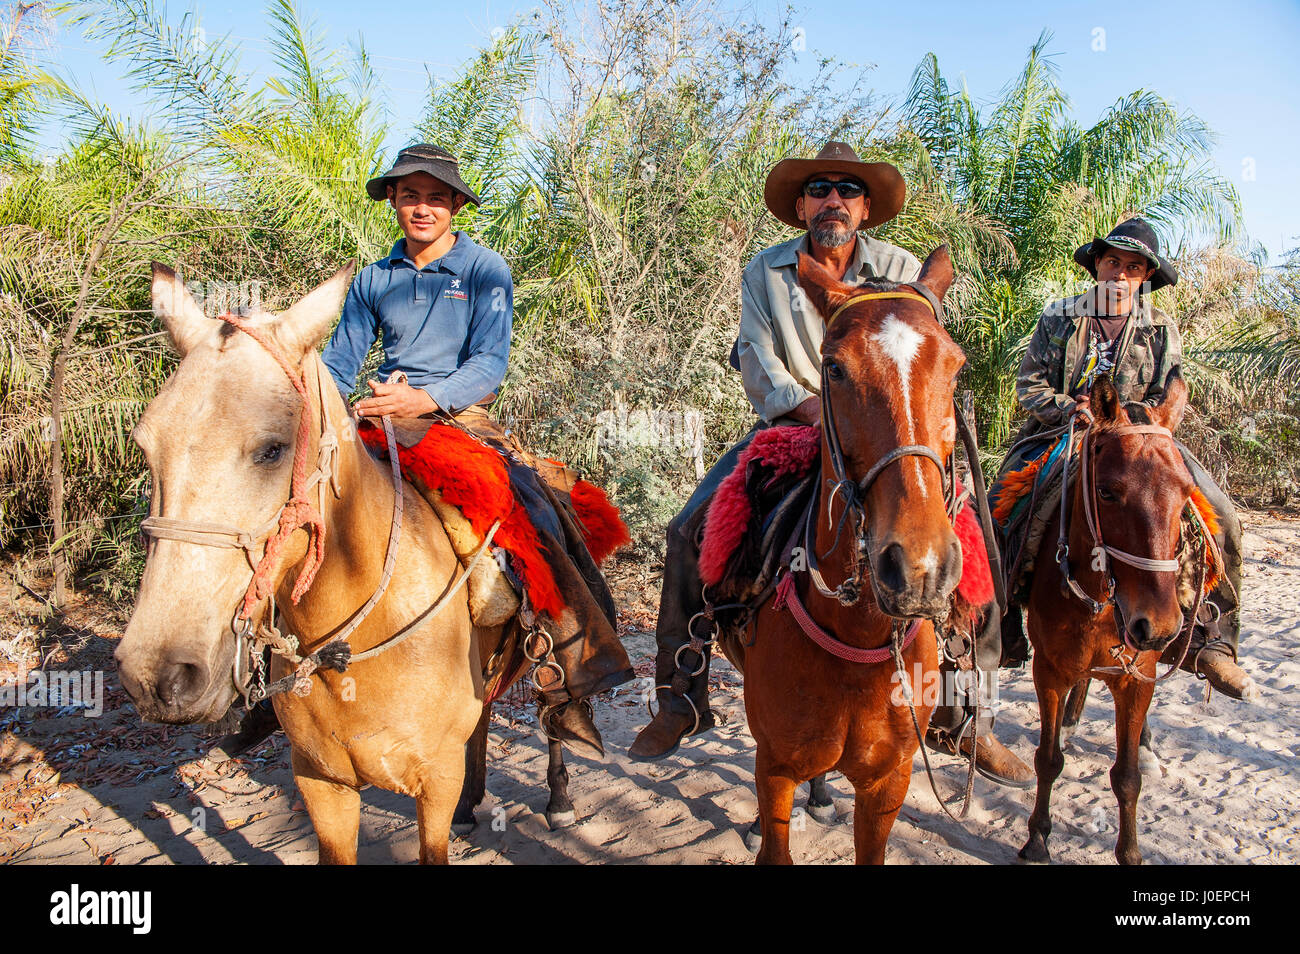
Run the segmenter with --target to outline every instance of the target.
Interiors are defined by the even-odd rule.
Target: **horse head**
[[[1130,564],[1123,556],[1176,563],[1180,550],[1181,518],[1194,490],[1193,479],[1172,437],[1184,413],[1188,392],[1180,375],[1172,376],[1161,402],[1155,406],[1123,403],[1111,379],[1102,376],[1091,390],[1091,408],[1094,419],[1087,471],[1076,484],[1074,529],[1078,533],[1090,533],[1084,494],[1093,494],[1086,504],[1095,508],[1092,523],[1101,539],[1080,538],[1076,552],[1097,554],[1093,548],[1102,543],[1111,551],[1105,562],[1112,576],[1116,611],[1133,645],[1140,650],[1163,650],[1177,636],[1184,621],[1178,597],[1178,572]]]
[[[833,483],[844,483],[829,472],[828,439],[840,445],[844,474],[865,513],[862,539],[876,601],[883,612],[895,617],[945,617],[962,569],[961,547],[947,515],[943,465],[950,460],[956,435],[953,401],[956,379],[966,359],[937,319],[936,312],[915,289],[921,285],[940,302],[954,279],[953,266],[945,245],[929,255],[917,280],[910,285],[872,283],[856,286],[839,281],[807,255],[799,256],[799,284],[828,323],[823,343],[823,429],[835,432],[823,435],[823,468]]]
[[[150,515],[159,532],[151,532],[137,604],[116,653],[122,683],[145,719],[178,724],[215,720],[224,714],[235,697],[236,623],[257,562],[289,496],[304,400],[268,348],[225,321],[206,315],[172,270],[153,264],[152,303],[182,361],[146,410],[132,433],[149,466],[152,483]],[[318,367],[305,376],[300,369],[337,316],[354,267],[350,263],[282,314],[256,313],[242,319],[302,377],[317,386]],[[288,536],[273,566],[264,567],[271,593],[307,552],[308,534],[300,529]],[[320,433],[319,426],[307,436],[314,452]]]

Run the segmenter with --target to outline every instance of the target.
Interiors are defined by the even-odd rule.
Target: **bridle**
[[[289,537],[299,528],[306,528],[309,537],[307,553],[291,595],[295,604],[311,585],[324,557],[326,529],[322,515],[325,507],[327,486],[339,497],[337,474],[338,435],[322,412],[316,468],[309,477],[306,472],[308,445],[312,427],[312,412],[304,374],[297,372],[282,352],[243,317],[225,313],[220,319],[250,336],[272,356],[303,400],[296,437],[289,498],[270,519],[250,531],[232,525],[151,515],[142,522],[141,529],[146,536],[214,547],[241,548],[254,572],[232,621],[232,630],[246,637],[252,632],[254,609],[267,598],[273,585],[272,572]],[[307,496],[314,487],[319,490],[319,504],[315,507]],[[255,560],[257,549],[262,548],[262,556]],[[324,385],[318,378],[318,388]]]
[[[311,585],[324,559],[326,528],[324,517],[327,487],[340,497],[337,474],[339,438],[326,413],[323,374],[316,374],[321,416],[316,468],[309,476],[306,472],[309,437],[312,431],[312,413],[305,373],[296,370],[284,354],[257,328],[240,316],[225,314],[219,318],[248,335],[273,357],[302,399],[295,449],[289,498],[271,518],[250,531],[227,524],[150,515],[140,526],[146,536],[198,545],[243,550],[253,572],[230,626],[237,644],[230,678],[248,706],[272,695],[291,690],[302,696],[310,691],[309,675],[322,667],[344,672],[350,663],[368,659],[400,643],[446,606],[487,552],[500,522],[491,528],[475,556],[437,601],[387,640],[360,653],[353,653],[348,640],[383,597],[395,570],[404,512],[403,480],[395,433],[389,415],[382,418],[394,488],[394,510],[382,574],[377,588],[325,645],[305,656],[298,654],[299,639],[275,628],[274,575],[284,546],[292,533],[304,527],[309,535],[307,553],[292,590],[292,600],[296,605]],[[267,686],[262,659],[266,648],[286,658],[295,668],[291,674]],[[314,488],[319,492],[319,506],[314,506],[308,496]],[[260,617],[256,608],[265,605]]]
[[[1190,647],[1192,631],[1204,600],[1205,560],[1199,560],[1194,605],[1172,641],[1183,637],[1183,650],[1179,660],[1162,675],[1153,679],[1135,668],[1139,651],[1130,638],[1128,624],[1115,597],[1116,586],[1112,566],[1107,556],[1141,570],[1156,573],[1177,573],[1182,568],[1179,559],[1157,559],[1135,555],[1106,543],[1103,537],[1097,498],[1096,455],[1097,428],[1090,426],[1090,416],[1077,411],[1069,417],[1062,471],[1060,522],[1056,560],[1062,576],[1062,593],[1074,596],[1087,605],[1093,614],[1098,615],[1109,606],[1113,607],[1117,632],[1123,642],[1111,648],[1111,656],[1121,663],[1119,667],[1097,667],[1095,673],[1126,673],[1146,682],[1161,682],[1180,667]],[[1070,567],[1069,536],[1069,511],[1073,508],[1069,493],[1069,455],[1073,447],[1076,421],[1085,416],[1085,432],[1081,439],[1079,455],[1079,477],[1086,527],[1092,542],[1091,554],[1103,576],[1103,588],[1100,601],[1089,595],[1074,577]],[[1107,433],[1140,435],[1173,440],[1172,431],[1160,424],[1112,424],[1105,429]],[[1217,546],[1195,507],[1189,503],[1185,511],[1190,515],[1193,533]],[[1131,658],[1125,655],[1126,647],[1134,653]]]
[[[914,444],[896,447],[874,463],[860,480],[854,481],[849,475],[832,403],[828,366],[824,361],[821,370],[821,422],[827,445],[829,462],[833,476],[826,499],[826,516],[829,527],[833,522],[833,505],[836,498],[843,496],[845,505],[836,528],[834,547],[838,542],[846,521],[852,520],[855,543],[850,576],[833,589],[827,585],[820,570],[812,537],[814,520],[809,519],[805,525],[804,549],[810,577],[820,593],[847,606],[856,604],[862,593],[862,556],[873,552],[865,501],[874,482],[887,467],[908,457],[920,457],[931,461],[939,468],[945,503],[950,521],[954,519],[962,501],[956,498],[955,462],[952,454],[946,463],[935,450],[926,445]],[[921,302],[930,308],[939,322],[943,320],[942,305],[930,290],[918,284],[915,292],[898,290],[854,295],[841,304],[827,321],[827,329],[848,307],[864,301],[886,299],[909,299]]]

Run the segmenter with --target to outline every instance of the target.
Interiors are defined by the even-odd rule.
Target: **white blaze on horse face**
[[[891,313],[884,320],[881,330],[873,336],[885,355],[893,361],[899,373],[900,389],[907,427],[906,444],[916,444],[915,427],[911,406],[910,375],[912,365],[923,339],[921,334]],[[921,471],[920,458],[912,455],[909,460],[915,472],[922,496],[928,495]]]
[[[920,561],[923,573],[928,575],[934,572],[938,566],[938,558],[932,548],[927,548],[925,555]]]

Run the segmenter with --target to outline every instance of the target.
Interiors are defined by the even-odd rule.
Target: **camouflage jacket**
[[[1019,402],[1032,416],[1019,433],[1018,438],[1065,424],[1076,394],[1083,391],[1089,355],[1089,319],[1095,312],[1095,298],[1092,289],[1082,295],[1053,302],[1044,309],[1021,364],[1016,387]],[[1109,372],[1124,402],[1156,405],[1162,400],[1169,377],[1179,371],[1181,360],[1181,341],[1176,323],[1142,296],[1119,338],[1115,365]]]

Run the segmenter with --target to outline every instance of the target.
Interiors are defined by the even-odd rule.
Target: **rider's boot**
[[[1194,627],[1191,642],[1181,664],[1182,669],[1207,680],[1213,688],[1234,699],[1257,701],[1261,695],[1258,685],[1238,664],[1238,645],[1240,633],[1240,610],[1237,596],[1241,591],[1241,560],[1239,546],[1240,533],[1234,512],[1230,518],[1220,516],[1224,523],[1232,523],[1235,534],[1222,534],[1217,538],[1225,564],[1225,574],[1207,597],[1201,611],[1210,618],[1208,622],[1197,621]],[[1165,663],[1174,664],[1181,653],[1180,640],[1175,639],[1162,658]],[[1221,506],[1217,511],[1222,515],[1227,511]]]
[[[1191,454],[1180,445],[1180,450],[1195,482],[1218,517],[1219,529],[1214,538],[1223,563],[1221,576],[1203,605],[1181,668],[1208,681],[1209,685],[1232,698],[1255,702],[1262,696],[1258,685],[1238,664],[1242,554],[1242,530],[1239,517],[1230,499]],[[1167,664],[1174,664],[1182,651],[1181,640],[1176,639],[1161,659]]]
[[[1256,701],[1260,696],[1258,685],[1237,663],[1235,640],[1229,639],[1225,623],[1227,616],[1207,625],[1198,624],[1193,633],[1191,644],[1181,664],[1182,669],[1207,680],[1212,687],[1234,699]],[[1182,650],[1174,652],[1180,641],[1176,639],[1161,660],[1169,665],[1175,663]]]
[[[636,678],[627,654],[617,635],[614,604],[604,580],[581,541],[581,532],[551,490],[530,472],[516,478],[516,495],[525,500],[542,544],[548,551],[569,554],[569,561],[557,561],[553,569],[567,608],[559,620],[552,620],[545,630],[538,629],[527,638],[527,656],[539,664],[534,672],[534,685],[541,695],[538,720],[548,737],[562,742],[577,754],[599,761],[604,759],[603,742],[593,720],[593,709],[588,697]]]
[[[1006,625],[1008,619],[988,615],[977,642],[976,655],[988,670],[972,669],[961,672],[945,651],[940,660],[940,703],[932,714],[926,742],[932,748],[957,753],[969,760],[974,749],[976,771],[984,777],[999,784],[1015,788],[1031,788],[1037,780],[1035,771],[1001,743],[993,733],[994,711],[981,700],[979,677],[995,671],[992,665],[1003,660],[1003,646],[1014,640],[1014,630]],[[960,655],[963,647],[952,647],[952,655]],[[1016,654],[1015,646],[1008,646],[1012,654]],[[988,612],[996,614],[996,608],[991,606]],[[1013,606],[1013,612],[1019,618],[1019,610]]]
[[[593,709],[588,697],[634,678],[625,651],[610,627],[594,625],[584,639],[580,635],[552,642],[549,633],[539,632],[529,638],[529,656],[540,661],[534,673],[535,685],[540,694],[539,722],[548,737],[562,742],[577,754],[599,761],[604,759],[603,740],[593,721]]]
[[[234,733],[221,737],[209,751],[209,757],[218,760],[228,760],[251,750],[270,736],[281,727],[271,702],[268,698],[250,708],[241,719],[238,730]]]
[[[693,545],[694,535],[674,520],[670,525],[656,638],[658,645],[654,688],[659,708],[650,723],[639,734],[629,750],[630,757],[639,761],[654,761],[667,757],[676,751],[683,737],[706,731],[716,724],[708,703],[708,672],[712,648],[712,622],[698,615],[705,607],[698,574],[698,549]]]
[[[602,739],[594,723],[592,705],[587,698],[573,699],[564,689],[557,692],[541,692],[539,698],[539,724],[549,739],[560,741],[576,754],[597,761],[603,761],[605,756]]]
[[[1034,786],[1036,779],[1034,770],[999,741],[992,731],[993,713],[989,707],[941,706],[934,710],[925,743],[932,749],[961,755],[966,759],[970,758],[972,743],[972,722],[977,736],[975,768],[980,775],[998,784],[1014,788],[1026,789]]]

